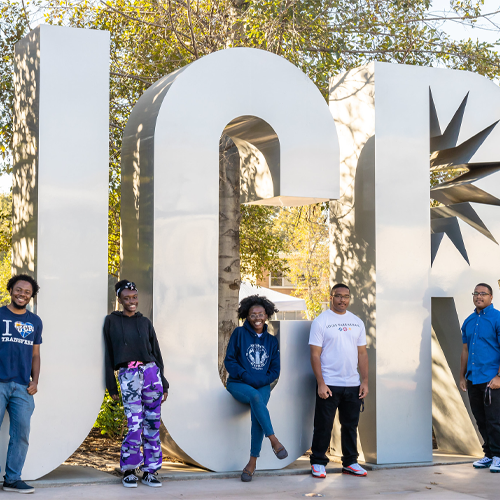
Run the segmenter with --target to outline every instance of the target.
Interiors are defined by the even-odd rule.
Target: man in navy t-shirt
[[[34,395],[37,391],[40,368],[40,345],[42,341],[42,321],[37,315],[27,310],[26,306],[39,290],[37,282],[30,276],[22,274],[11,278],[7,285],[11,300],[10,304],[0,308],[0,425],[7,409],[10,419],[10,438],[7,456],[3,486],[3,490],[24,493],[33,493],[35,489],[21,480],[21,475],[28,449],[29,441],[30,421],[34,408]]]

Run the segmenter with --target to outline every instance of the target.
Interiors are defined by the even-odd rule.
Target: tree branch
[[[29,18],[27,13],[26,8],[24,1],[25,0],[22,0],[22,6],[24,14],[29,30],[31,30],[31,28]]]
[[[392,49],[358,50],[338,50],[326,48],[316,48],[308,47],[301,50],[307,52],[339,53],[354,54],[369,54],[392,53],[421,53],[442,54],[446,54],[458,56],[464,56],[464,53],[456,52],[452,52],[444,50],[439,50],[403,49]]]
[[[100,3],[107,7],[107,8],[120,15],[128,19],[138,23],[145,24],[150,26],[157,27],[163,29],[166,27],[155,23],[153,23],[133,17],[115,8],[108,4],[103,0],[100,0]]]
[[[172,16],[172,12],[171,1],[169,0],[168,4],[169,6],[168,11],[171,28],[171,29],[175,36],[178,41],[187,52],[193,55],[194,55],[190,48],[186,46],[186,44],[181,40],[177,31],[174,27]]]
[[[193,47],[194,53],[195,58],[198,59],[199,58],[197,48],[194,32],[193,27],[191,15],[191,2],[192,1],[188,0],[187,4],[188,22],[191,35],[191,42]]]
[[[500,10],[498,10],[493,12],[485,14],[481,14],[474,16],[468,16],[446,17],[448,16],[426,18],[403,21],[404,22],[420,22],[425,21],[448,20],[462,20],[462,21],[489,17],[494,15],[500,13]]]
[[[110,72],[110,75],[113,76],[124,77],[132,79],[139,81],[148,85],[151,85],[153,82],[150,80],[145,79],[138,76],[121,72]]]

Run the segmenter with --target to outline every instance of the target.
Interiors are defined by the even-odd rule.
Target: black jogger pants
[[[310,463],[322,465],[326,466],[329,460],[326,456],[330,443],[334,419],[337,409],[339,412],[339,419],[341,428],[342,465],[346,467],[356,463],[358,458],[357,441],[357,430],[358,426],[361,402],[359,398],[359,386],[351,387],[328,386],[332,392],[332,396],[325,399],[320,398],[316,390],[316,404],[314,422],[314,429],[313,440],[311,448],[312,454],[310,458]]]

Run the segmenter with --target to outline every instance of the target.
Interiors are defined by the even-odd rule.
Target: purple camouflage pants
[[[122,396],[124,410],[128,425],[128,431],[123,441],[121,448],[120,466],[122,471],[132,470],[142,465],[142,471],[153,473],[162,467],[162,453],[160,439],[161,400],[163,393],[163,388],[158,367],[153,362],[133,368],[120,368],[118,375]],[[142,444],[144,453],[140,452]]]

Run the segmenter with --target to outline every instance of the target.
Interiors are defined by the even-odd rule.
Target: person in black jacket
[[[162,460],[160,433],[161,405],[167,398],[169,385],[163,374],[164,369],[163,362],[155,331],[150,320],[137,311],[138,301],[138,290],[134,283],[125,279],[116,284],[115,288],[119,303],[123,306],[123,311],[114,311],[104,319],[106,386],[111,397],[115,400],[119,399],[115,373],[117,369],[125,414],[127,418],[128,430],[121,447],[120,466],[124,476],[122,482],[125,487],[137,487],[138,477],[134,474],[140,465],[143,472],[142,483],[154,487],[161,487],[161,483],[155,476],[156,471],[161,468]],[[144,454],[140,451],[143,442]]]
[[[240,303],[238,311],[238,317],[246,320],[242,327],[238,327],[233,331],[226,351],[225,366],[229,374],[226,387],[228,391],[239,402],[250,405],[251,411],[251,441],[250,458],[241,475],[241,480],[245,482],[251,481],[256,467],[256,462],[261,450],[264,435],[269,438],[272,448],[278,459],[285,459],[288,455],[286,450],[275,436],[267,406],[271,391],[270,384],[279,377],[280,369],[280,357],[278,340],[267,332],[266,319],[278,311],[273,303],[265,297],[254,295],[245,298]]]

